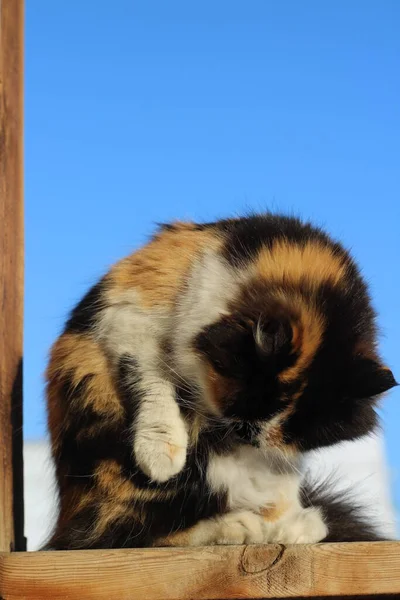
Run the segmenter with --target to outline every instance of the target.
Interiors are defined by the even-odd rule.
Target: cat
[[[376,317],[365,282],[350,254],[324,231],[295,217],[267,213],[200,224],[178,222],[160,226],[152,239],[136,252],[115,264],[74,309],[52,350],[46,374],[48,422],[59,493],[59,517],[46,549],[63,549],[256,543],[309,543],[322,541],[381,539],[378,533],[356,513],[350,502],[306,488],[302,481],[302,461],[306,451],[358,438],[374,431],[378,423],[376,408],[379,397],[397,384],[391,370],[382,363],[377,347]]]

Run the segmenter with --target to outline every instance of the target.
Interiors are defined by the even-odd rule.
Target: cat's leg
[[[133,444],[134,455],[139,468],[151,479],[158,482],[164,482],[179,473],[185,466],[188,441],[187,426],[181,415],[180,410],[175,398],[175,389],[173,385],[148,369],[142,369],[140,373],[126,371],[126,364],[129,364],[129,360],[124,359],[125,367],[124,380],[135,377],[135,393],[140,399],[137,405],[132,424]]]
[[[187,426],[176,401],[175,387],[164,375],[161,367],[162,361],[161,339],[164,333],[163,328],[168,318],[168,314],[155,316],[138,308],[134,301],[126,301],[110,306],[104,310],[97,328],[97,335],[111,357],[114,364],[119,386],[125,398],[125,405],[130,413],[133,455],[139,468],[154,481],[164,482],[180,472],[185,464],[188,440]]]
[[[234,511],[211,518],[199,520],[194,526],[187,529],[173,533],[165,537],[157,539],[153,545],[156,546],[171,546],[180,547],[191,546],[224,545],[256,544],[264,542],[267,535],[268,526],[262,516],[249,511]]]

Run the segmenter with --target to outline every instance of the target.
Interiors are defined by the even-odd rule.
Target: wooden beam
[[[23,325],[23,178],[22,174],[23,82],[23,0],[0,0],[0,551],[7,551],[23,548],[23,496],[22,473],[22,347]]]
[[[400,598],[400,542],[301,545],[285,547],[281,545],[159,549],[18,553],[0,555],[0,597],[4,600],[65,600],[74,598],[104,600],[204,600],[314,597],[326,597],[370,595],[379,599],[390,593]]]

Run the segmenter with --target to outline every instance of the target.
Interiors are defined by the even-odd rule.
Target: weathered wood
[[[378,543],[301,545],[285,547],[280,545],[128,550],[107,550],[47,553],[43,552],[3,554],[0,558],[0,597],[5,600],[47,600],[86,599],[107,600],[205,600],[255,598],[285,598],[345,595],[378,594],[377,599],[384,594],[394,594],[400,598],[400,543]]]
[[[23,66],[23,0],[0,0],[0,550],[21,549],[23,541],[22,430],[22,346],[23,324],[23,180],[22,176]]]

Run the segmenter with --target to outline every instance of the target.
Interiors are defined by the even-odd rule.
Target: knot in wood
[[[270,545],[256,546],[245,546],[241,559],[241,567],[244,572],[248,574],[253,574],[265,571],[273,567],[279,562],[283,555],[285,547],[280,544],[268,544]]]

